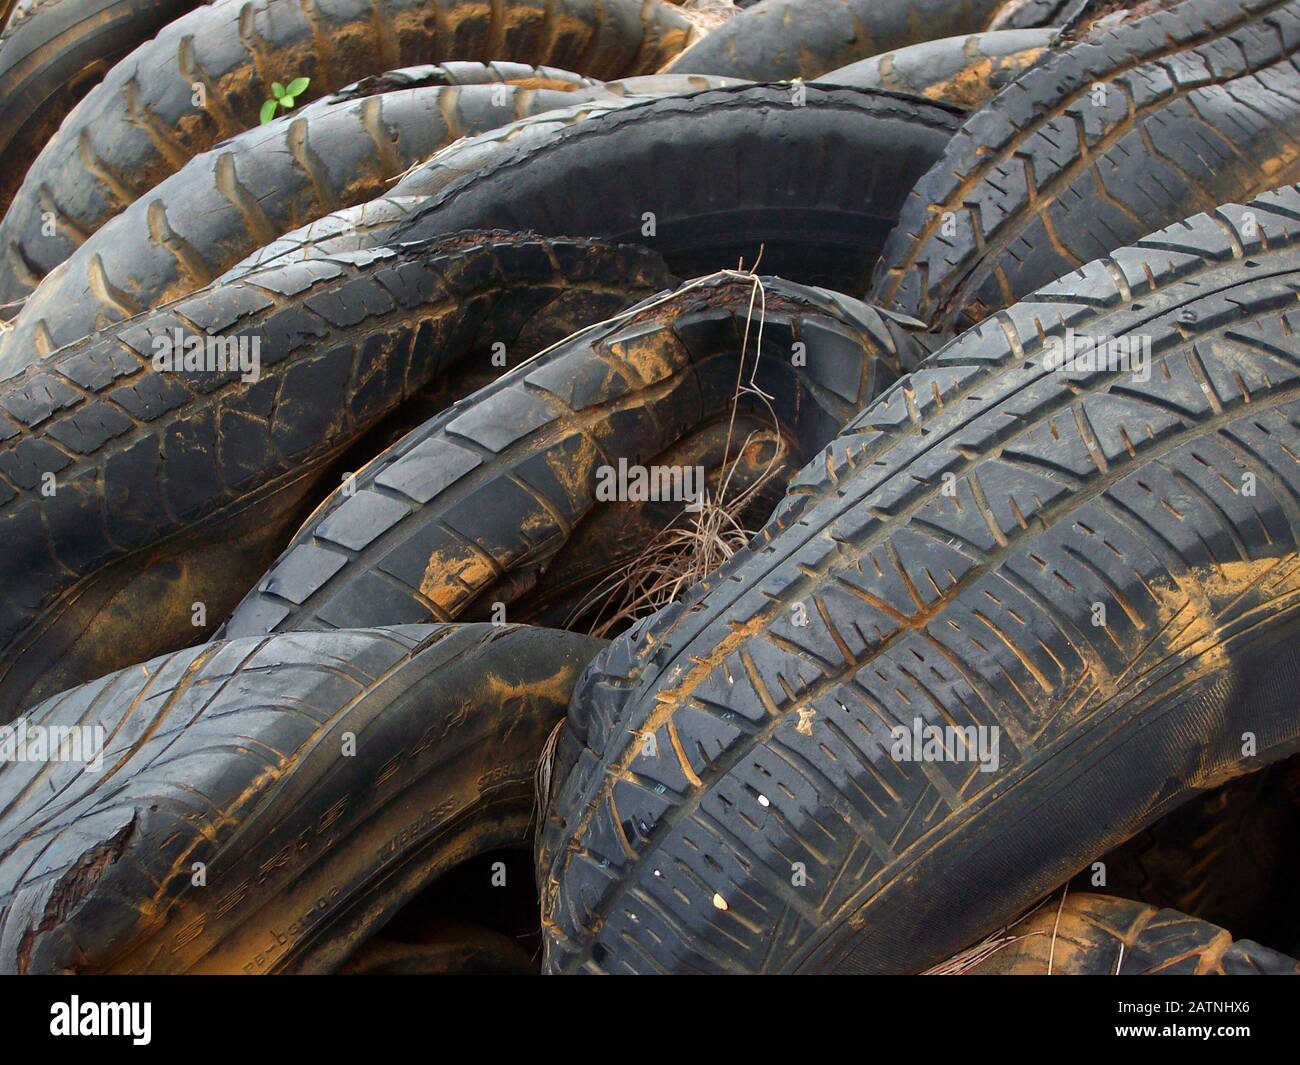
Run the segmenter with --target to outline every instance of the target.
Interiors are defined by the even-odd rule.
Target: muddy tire
[[[1043,57],[1056,39],[1057,31],[1048,29],[993,32],[947,38],[911,46],[854,63],[819,77],[819,82],[860,88],[901,92],[969,109],[981,107],[1006,85]]]
[[[619,240],[643,243],[661,253],[680,276],[697,276],[744,262],[752,265],[763,247],[762,270],[788,279],[860,294],[898,208],[914,182],[942,152],[959,114],[949,107],[862,90],[752,86],[704,92],[635,104],[565,127],[540,145],[529,145],[445,188],[394,234],[397,240],[480,227],[467,219],[492,218],[494,227],[565,231],[581,235],[620,234]]]
[[[1043,59],[970,119],[909,196],[872,280],[872,299],[946,330],[968,326],[1050,281],[1189,213],[1256,194],[1300,178],[1300,77],[1292,58],[1300,44],[1300,4],[1275,0],[1187,0]]]
[[[406,89],[437,87],[458,87],[497,84],[513,85],[522,88],[568,91],[602,84],[599,80],[555,67],[539,66],[507,61],[473,62],[451,62],[403,67],[369,75],[318,100],[299,111],[347,102]]]
[[[522,88],[514,84],[416,87],[336,102],[320,101],[281,121],[247,131],[198,156],[94,232],[31,293],[8,331],[0,335],[0,379],[93,331],[202,288],[240,260],[288,232],[337,209],[353,206],[383,194],[404,171],[452,142],[540,112],[607,95],[599,86],[567,90]]]
[[[438,382],[484,362],[494,342],[530,349],[538,333],[549,340],[556,316],[565,328],[602,319],[669,282],[660,260],[647,250],[504,234],[464,234],[446,241],[271,268],[202,292],[67,347],[0,387],[0,538],[8,546],[0,563],[6,593],[0,606],[0,716],[113,669],[192,642],[222,619],[278,553],[315,491],[328,463],[428,383]],[[258,380],[245,384],[238,370],[171,370],[153,365],[160,335],[184,351],[194,335],[259,349]]]
[[[34,162],[0,227],[0,304],[19,299],[93,231],[199,153],[256,124],[274,79],[311,78],[308,96],[314,98],[388,69],[443,60],[507,60],[553,65],[601,79],[652,73],[685,45],[691,27],[675,9],[656,0],[515,0],[476,7],[468,14],[451,0],[378,0],[378,6],[353,0],[339,8],[302,7],[296,0],[255,0],[242,4],[219,4],[182,16],[115,66],[68,118]],[[52,211],[55,235],[42,236],[43,212]]]
[[[539,861],[549,971],[705,970],[911,972],[937,964],[1005,923],[1082,867],[1195,794],[1300,750],[1293,695],[1300,672],[1300,465],[1291,446],[1300,403],[1294,284],[1300,283],[1300,188],[1186,221],[1074,273],[949,344],[868,408],[801,476],[761,537],[684,600],[619,640],[583,675],[566,729],[581,755],[553,799]],[[1053,366],[1067,328],[1092,337],[1150,339],[1149,376]],[[967,733],[980,762],[923,749],[908,760],[909,736],[944,722]],[[809,624],[793,624],[801,603]]]
[[[568,541],[580,538],[595,510],[599,467],[667,465],[663,458],[687,435],[729,416],[741,371],[739,354],[754,287],[745,280],[722,279],[653,301],[625,321],[588,330],[472,395],[402,439],[358,474],[352,494],[339,490],[315,514],[220,632],[225,636],[359,624],[351,619],[380,616],[403,622],[416,619],[491,618],[498,602],[514,620],[513,601],[531,594],[530,611],[557,604],[542,593],[567,591],[567,582],[550,583],[549,568]],[[770,397],[777,427],[807,456],[893,375],[906,334],[862,304],[769,279],[763,350],[753,371],[757,383]],[[589,563],[616,566],[645,544],[586,536]],[[806,348],[806,370],[790,365],[795,343]],[[765,409],[748,395],[737,409],[761,417]]]
[[[666,68],[667,72],[721,75],[767,82],[803,78],[807,81],[861,59],[928,40],[982,31],[998,6],[998,0],[971,0],[962,4],[937,0],[766,0],[719,26],[674,59]]]
[[[196,0],[46,0],[0,37],[0,150],[5,162],[0,177],[0,218],[5,213],[28,168],[65,116],[120,58],[180,14],[196,6]]]
[[[1008,942],[964,973],[970,975],[1300,975],[1300,962],[1249,939],[1236,940],[1228,930],[1170,909],[1160,909],[1134,901],[1098,895],[1068,895],[1062,903],[1055,897],[1007,931]]]
[[[101,772],[72,762],[19,763],[5,769],[0,786],[0,972],[278,973],[332,971],[416,892],[468,857],[524,841],[535,814],[534,773],[548,735],[562,717],[574,679],[602,642],[580,635],[510,626],[415,626],[241,640],[192,648],[99,679],[45,702],[25,715],[29,725],[74,722],[105,730]]]

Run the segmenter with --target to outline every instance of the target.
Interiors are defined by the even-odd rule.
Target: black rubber
[[[870,89],[881,89],[914,95],[968,109],[978,108],[1037,61],[1051,48],[1058,34],[1053,28],[990,32],[941,39],[910,46],[862,60],[820,76],[818,82]]]
[[[332,971],[409,899],[444,872],[473,856],[524,841],[535,816],[534,774],[548,735],[562,717],[574,678],[603,643],[582,635],[513,626],[410,626],[241,640],[192,648],[108,675],[37,706],[26,717],[28,727],[71,723],[102,728],[102,766],[67,761],[17,762],[0,775],[0,971],[7,973],[271,973]]]
[[[491,166],[525,144],[540,144],[564,127],[615,109],[614,101],[595,100],[524,118],[450,146],[439,152],[425,164],[415,168],[393,187],[392,195],[432,195],[441,191],[457,180]],[[735,79],[695,75],[670,75],[666,74],[625,79],[603,83],[603,90],[623,98],[619,103],[633,103],[643,96],[678,94],[743,84]]]
[[[1292,842],[1300,835],[1300,757],[1293,757],[1194,797],[1100,859],[1105,882],[1099,882],[1092,865],[1075,878],[1071,889],[1083,892],[1098,890],[1180,912],[1233,930],[1234,934],[1292,953],[1300,946],[1300,914],[1296,913],[1295,894],[1300,882],[1300,858]]]
[[[763,0],[705,35],[666,66],[667,72],[723,75],[759,81],[811,79],[849,63],[926,40],[982,31],[998,7],[999,0],[846,0]]]
[[[459,180],[492,168],[526,146],[539,146],[546,143],[561,130],[590,118],[610,113],[634,100],[595,100],[528,117],[449,146],[423,164],[415,168],[392,187],[391,196],[428,196],[440,193]]]
[[[584,331],[449,408],[372,460],[348,487],[337,490],[296,534],[290,546],[223,626],[218,636],[352,626],[371,616],[406,621],[492,618],[496,602],[516,621],[552,607],[561,619],[584,590],[582,582],[549,577],[551,565],[572,571],[574,556],[560,557],[567,544],[581,542],[577,561],[589,563],[599,576],[635,556],[654,532],[644,524],[625,525],[617,537],[584,535],[608,504],[595,500],[600,466],[669,465],[685,437],[728,418],[740,379],[751,380],[770,397],[771,407],[746,394],[736,409],[775,424],[797,455],[810,456],[890,379],[909,345],[908,332],[856,301],[767,278],[762,350],[753,331],[743,367],[739,355],[755,286],[747,279],[721,278],[649,301],[628,319]],[[795,343],[803,344],[803,368],[792,364]],[[743,438],[736,438],[730,455],[739,453]]]
[[[995,31],[1048,27],[1061,28],[1075,24],[1094,0],[1006,0],[990,21],[989,28]]]
[[[970,975],[1300,975],[1300,962],[1248,939],[1235,940],[1232,932],[1171,909],[1158,909],[1139,902],[1105,896],[1083,894],[1051,899],[1008,930],[1006,943],[999,942],[994,952],[964,972]]]
[[[1300,76],[1293,56],[1300,44],[1300,4],[1292,0],[1186,0],[1170,9],[1141,17],[1042,60],[967,121],[941,158],[910,194],[872,280],[871,298],[944,330],[967,326],[1080,265],[1195,211],[1251,196],[1300,177]]]
[[[514,84],[472,84],[410,88],[338,102],[318,101],[285,120],[249,130],[196,157],[101,227],[43,279],[0,339],[0,379],[58,348],[139,312],[193,292],[269,242],[336,209],[352,206],[381,195],[408,169],[457,139],[581,100],[609,97],[599,85],[566,90],[523,88]]]
[[[692,28],[676,9],[657,0],[509,0],[467,8],[453,0],[347,0],[331,5],[285,0],[250,0],[240,3],[220,3],[182,16],[119,63],[82,101],[36,159],[0,228],[0,304],[18,300],[88,235],[197,154],[258,123],[260,106],[271,96],[271,83],[303,76],[312,79],[304,103],[370,75],[404,66],[448,60],[506,60],[557,66],[601,79],[652,73],[685,45]],[[56,233],[42,236],[42,214],[52,210]],[[200,106],[195,104],[195,85],[206,86]]]
[[[195,6],[197,0],[43,0],[0,35],[0,149],[5,163],[0,175],[0,217],[4,214],[32,161],[71,109],[121,57],[179,15]]]
[[[288,233],[254,252],[227,269],[213,284],[219,284],[240,278],[252,271],[274,265],[278,266],[313,258],[325,258],[341,252],[356,252],[385,245],[397,224],[408,217],[424,197],[389,195],[333,212]]]
[[[579,682],[562,742],[580,753],[550,804],[539,864],[549,971],[792,971],[913,972],[933,966],[991,932],[1112,847],[1197,793],[1300,750],[1294,692],[1300,677],[1300,452],[1300,315],[1300,187],[1189,219],[1064,278],[952,342],[869,407],[802,474],[766,531],[684,600],[615,642]],[[1069,331],[1150,344],[1149,374],[1055,364]],[[999,736],[997,767],[985,773],[951,737],[952,758],[910,760],[894,725],[913,735],[917,727],[986,728],[984,755]]]
[[[493,343],[530,351],[579,325],[601,320],[670,281],[661,261],[644,249],[478,232],[435,242],[273,267],[191,296],[61,350],[0,387],[0,586],[0,718],[7,719],[25,705],[123,665],[189,644],[219,623],[283,547],[330,462],[428,384],[450,384],[488,364]],[[260,345],[260,377],[246,384],[237,370],[169,370],[153,365],[156,340],[177,330],[184,345],[192,335]],[[196,622],[192,603],[207,605]]]
[[[900,204],[915,181],[941,153],[960,114],[951,108],[885,93],[818,87],[746,86],[636,103],[564,128],[539,145],[525,145],[439,192],[394,234],[397,240],[481,227],[468,219],[492,219],[490,226],[607,237],[643,243],[661,253],[678,274],[690,277],[754,262],[763,247],[762,272],[860,294]]]

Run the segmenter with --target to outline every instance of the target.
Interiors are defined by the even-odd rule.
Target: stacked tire
[[[512,0],[474,7],[395,0],[327,8],[281,0],[195,5],[37,0],[10,16],[0,47],[0,299],[0,751],[36,751],[0,764],[0,970],[17,973],[1105,973],[1296,973],[1293,832],[1300,827],[1300,560],[1300,0],[1147,3],[764,0],[720,13],[653,0]]]

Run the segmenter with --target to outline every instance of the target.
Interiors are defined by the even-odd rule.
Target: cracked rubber
[[[1062,904],[1055,897],[1009,929],[1008,935],[1017,938],[965,972],[971,975],[1300,975],[1300,962],[1249,939],[1236,939],[1225,929],[1171,909],[1161,909],[1125,899],[1086,894],[1067,896]]]
[[[496,233],[471,233],[435,242],[271,268],[201,292],[67,347],[0,387],[0,577],[0,720],[39,699],[118,667],[190,643],[222,619],[282,548],[330,462],[428,384],[447,384],[486,361],[494,342],[525,349],[584,324],[599,320],[670,282],[661,261],[644,249]],[[261,378],[248,385],[233,371],[168,371],[152,365],[156,337],[180,333],[259,343]],[[207,604],[201,621],[194,620],[193,603]]]
[[[424,197],[440,193],[454,183],[480,171],[492,168],[516,151],[543,144],[561,130],[589,118],[610,113],[627,104],[622,100],[608,101],[600,100],[557,109],[517,121],[449,146],[409,173],[393,186],[391,195]]]
[[[357,473],[354,491],[337,490],[296,535],[291,545],[223,626],[220,635],[364,625],[363,617],[385,617],[394,622],[490,617],[494,603],[503,603],[514,621],[513,601],[534,591],[528,610],[538,611],[576,582],[550,579],[551,563],[571,539],[583,539],[582,561],[612,568],[645,545],[633,536],[584,536],[584,529],[610,505],[596,506],[597,469],[603,465],[668,465],[664,458],[687,435],[727,417],[741,370],[739,352],[754,286],[747,280],[722,278],[651,300],[629,319],[587,330],[466,398],[405,437]],[[745,360],[759,387],[772,397],[772,415],[799,455],[810,456],[892,377],[908,332],[855,301],[767,278],[763,349],[754,370],[755,337]],[[747,396],[738,410],[761,417],[766,409]],[[806,369],[790,364],[795,343],[804,344]]]
[[[271,973],[332,971],[408,900],[442,873],[473,856],[525,841],[534,816],[533,774],[549,733],[562,717],[573,681],[603,642],[582,635],[513,626],[399,626],[247,639],[195,647],[114,673],[53,698],[30,711],[28,723],[101,725],[106,736],[100,770],[71,761],[17,762],[0,775],[0,971],[8,973]]]
[[[943,39],[910,46],[857,62],[820,76],[819,82],[869,89],[878,89],[910,94],[968,109],[979,107],[1041,58],[1054,43],[1058,31],[1049,29],[991,32]]]
[[[0,148],[5,164],[0,176],[0,218],[5,213],[28,168],[62,120],[118,59],[174,18],[196,5],[193,0],[53,0],[36,5],[24,18],[6,28],[0,40]]]
[[[871,299],[945,330],[964,328],[1082,264],[1198,210],[1245,198],[1300,178],[1300,75],[1292,58],[1300,42],[1300,5],[1293,0],[1187,0],[1171,9],[1139,18],[1047,57],[969,118],[935,166],[910,193],[872,279]]]
[[[105,224],[44,278],[0,339],[0,377],[6,377],[52,351],[122,319],[198,290],[242,259],[286,233],[337,209],[353,206],[383,194],[409,168],[452,142],[528,116],[608,94],[599,86],[568,89],[524,88],[511,83],[415,87],[335,102],[318,101],[285,120],[249,130],[196,157]]]
[[[983,31],[1000,0],[766,0],[711,31],[668,64],[666,72],[721,75],[760,81],[807,80],[865,58],[927,40]]]
[[[751,266],[763,246],[762,272],[859,295],[900,206],[916,179],[941,155],[960,114],[950,107],[880,92],[809,86],[797,93],[787,86],[742,86],[636,103],[564,128],[542,143],[523,146],[437,193],[395,232],[395,239],[412,239],[481,226],[470,219],[493,219],[489,226],[595,236],[645,244],[659,252],[680,276],[697,276],[744,262]],[[649,236],[647,216],[653,214],[654,234]]]
[[[508,60],[557,66],[599,79],[653,73],[686,44],[692,27],[673,7],[655,0],[511,0],[466,8],[452,0],[348,0],[329,6],[290,0],[250,0],[246,3],[222,3],[186,14],[124,59],[85,97],[36,159],[0,227],[0,304],[18,300],[92,232],[194,156],[256,124],[273,81],[309,76],[312,99],[388,69],[443,60]],[[56,234],[42,236],[42,212],[54,211]],[[201,107],[194,104],[194,84],[206,86]]]
[[[451,62],[403,67],[369,75],[310,104],[303,110],[361,99],[404,89],[431,87],[461,87],[473,85],[508,84],[523,88],[571,91],[577,88],[599,86],[599,80],[551,66],[538,66],[508,61],[472,62]]]
[[[993,931],[1092,861],[1190,797],[1300,750],[1293,695],[1300,675],[1300,462],[1295,445],[1299,411],[1300,188],[1183,221],[1058,281],[947,345],[868,408],[796,480],[781,509],[757,539],[684,599],[613,643],[580,680],[561,742],[581,749],[575,766],[554,792],[538,855],[548,971],[832,971],[902,973],[928,969]],[[972,762],[895,760],[890,726],[916,723],[999,728],[999,769],[988,773]],[[1051,367],[1066,328],[1094,337],[1150,338],[1150,375]],[[1254,735],[1255,755],[1243,755],[1243,733]]]
[[[278,238],[229,268],[217,281],[231,280],[252,269],[276,263],[298,261],[340,251],[355,251],[387,244],[396,229],[431,192],[441,191],[452,183],[509,154],[518,144],[543,142],[560,129],[591,116],[608,112],[625,105],[624,99],[586,103],[525,118],[480,135],[459,141],[440,151],[393,186],[390,193],[354,207],[340,209]]]
[[[333,212],[288,233],[254,252],[225,271],[213,284],[220,284],[241,278],[250,272],[274,265],[279,266],[314,258],[327,258],[332,254],[357,252],[385,245],[398,223],[408,218],[424,197],[392,195],[375,199]]]

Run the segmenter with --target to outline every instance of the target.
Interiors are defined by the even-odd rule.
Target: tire
[[[689,47],[667,65],[666,72],[719,75],[769,82],[801,78],[809,80],[869,56],[933,39],[982,31],[998,6],[998,0],[971,0],[967,3],[952,3],[947,0],[764,0],[726,22]]]
[[[943,39],[910,46],[857,62],[819,77],[820,82],[866,89],[885,90],[910,94],[968,109],[977,109],[1030,66],[1039,61],[1056,40],[1057,30],[1039,29],[985,33]]]
[[[216,284],[236,279],[252,269],[383,246],[391,240],[399,222],[410,217],[415,207],[427,198],[424,188],[439,191],[490,162],[504,158],[517,144],[541,142],[559,129],[596,114],[604,114],[623,105],[621,101],[598,101],[538,114],[448,146],[397,183],[389,194],[349,208],[340,209],[280,237],[235,264],[218,278]]]
[[[1300,670],[1300,591],[1296,587],[1300,486],[1294,423],[1300,416],[1300,346],[1287,319],[1300,277],[1300,189],[1194,217],[1070,275],[949,344],[868,408],[798,477],[781,509],[757,539],[693,592],[613,644],[578,682],[561,746],[580,751],[553,797],[538,856],[548,971],[920,971],[940,962],[1007,922],[1085,865],[1195,794],[1300,750],[1293,695]],[[1096,338],[1150,338],[1149,374],[1050,368],[1068,329]],[[920,720],[984,728],[984,762],[911,760],[892,723],[912,734]],[[810,624],[792,622],[800,603]]]
[[[1233,930],[1234,934],[1293,952],[1300,943],[1300,923],[1293,903],[1300,880],[1300,861],[1290,843],[1300,829],[1300,759],[1292,758],[1199,795],[1176,809],[1103,857],[1106,892],[1175,911]],[[1072,883],[1072,891],[1096,890],[1089,868]]]
[[[369,75],[309,105],[308,109],[339,104],[407,89],[435,87],[458,87],[494,84],[505,84],[527,89],[544,89],[564,92],[582,88],[598,87],[602,83],[596,79],[558,68],[511,62],[493,61],[489,62],[452,62],[404,67]]]
[[[541,144],[561,129],[575,123],[617,109],[613,101],[597,100],[530,116],[450,146],[407,174],[392,190],[392,195],[435,195],[459,179],[494,165],[525,145]],[[746,84],[735,79],[692,75],[658,75],[625,79],[603,83],[603,90],[622,98],[620,103],[640,102],[645,97],[734,87]]]
[[[6,27],[0,42],[0,150],[6,163],[0,178],[0,217],[4,214],[32,161],[71,109],[121,57],[173,19],[195,6],[195,0],[45,0],[17,23]]]
[[[203,292],[62,349],[1,387],[0,536],[7,547],[0,562],[0,718],[75,684],[194,641],[223,618],[281,549],[332,461],[427,384],[460,375],[497,342],[527,348],[553,315],[595,321],[666,284],[669,276],[653,253],[583,241],[549,241],[525,235],[480,234],[269,269]],[[153,365],[156,337],[176,330],[185,344],[193,334],[260,346],[259,379],[246,384],[237,371],[175,371]]]
[[[973,115],[909,196],[872,279],[872,300],[928,322],[936,331],[964,328],[1085,263],[1194,211],[1257,194],[1300,177],[1300,76],[1292,60],[1300,41],[1300,6],[1293,2],[1187,0],[1046,58]]]
[[[585,331],[501,377],[412,432],[358,472],[352,492],[336,491],[298,532],[290,546],[223,626],[220,636],[352,626],[361,618],[381,615],[401,624],[411,619],[498,618],[497,608],[531,592],[568,591],[568,584],[550,585],[549,565],[571,538],[583,538],[596,565],[615,567],[645,545],[581,535],[596,506],[599,467],[667,465],[663,457],[690,433],[728,418],[742,368],[738,356],[754,287],[747,279],[722,278],[685,287],[670,299],[655,298],[624,320]],[[772,279],[766,282],[765,346],[751,373],[772,404],[771,422],[807,457],[891,378],[907,334],[861,304]],[[806,345],[806,374],[790,364],[792,343]],[[765,407],[746,395],[738,411],[762,417]],[[533,611],[555,602],[533,595]]]
[[[1234,941],[1232,932],[1170,909],[1159,909],[1138,902],[1097,895],[1068,895],[1060,905],[1053,899],[1007,931],[1011,940],[965,973],[968,975],[1300,975],[1300,962],[1247,939]]]
[[[218,285],[240,279],[251,272],[269,267],[361,251],[383,246],[398,223],[408,217],[424,197],[391,195],[332,212],[273,241],[233,265],[212,283]]]
[[[602,643],[580,635],[510,626],[407,626],[234,641],[191,648],[77,687],[31,710],[27,725],[74,722],[104,729],[103,772],[69,762],[15,763],[0,777],[0,970],[9,973],[268,973],[333,971],[409,898],[466,857],[524,841],[535,813],[533,774],[549,733],[562,717],[573,680]]]
[[[239,4],[217,4],[177,19],[122,61],[81,102],[34,162],[0,227],[0,304],[19,300],[93,231],[195,156],[223,140],[256,125],[274,79],[308,76],[312,98],[381,71],[422,62],[507,59],[533,64],[552,64],[600,79],[652,73],[686,44],[691,27],[675,9],[656,0],[543,0],[505,0],[452,15],[456,0],[375,0],[379,5],[350,0],[340,8],[302,5],[296,0],[254,0]],[[43,212],[53,211],[56,235],[42,236]],[[195,105],[193,83],[206,86],[202,107]]]
[[[7,377],[56,349],[130,316],[192,293],[268,242],[335,209],[353,206],[383,194],[402,173],[452,142],[530,115],[607,94],[599,87],[563,91],[526,89],[510,84],[412,88],[335,103],[319,101],[287,120],[249,130],[196,157],[100,228],[43,279],[0,340],[0,377]]]
[[[1077,24],[1094,0],[1007,0],[997,12],[989,24],[989,29],[995,31],[1025,29],[1045,27],[1064,28]]]
[[[761,247],[763,272],[859,295],[899,206],[916,179],[940,156],[957,119],[953,108],[886,94],[836,88],[749,86],[637,103],[563,129],[540,145],[520,149],[443,190],[394,233],[397,240],[480,227],[467,219],[492,218],[491,226],[592,235],[611,234],[655,248],[680,276],[695,276],[755,261]],[[655,236],[644,235],[653,220]]]
[[[438,195],[455,183],[482,171],[494,168],[519,151],[545,144],[560,131],[574,124],[618,110],[630,101],[599,100],[580,104],[532,116],[449,146],[409,173],[393,186],[391,196],[425,197]]]

